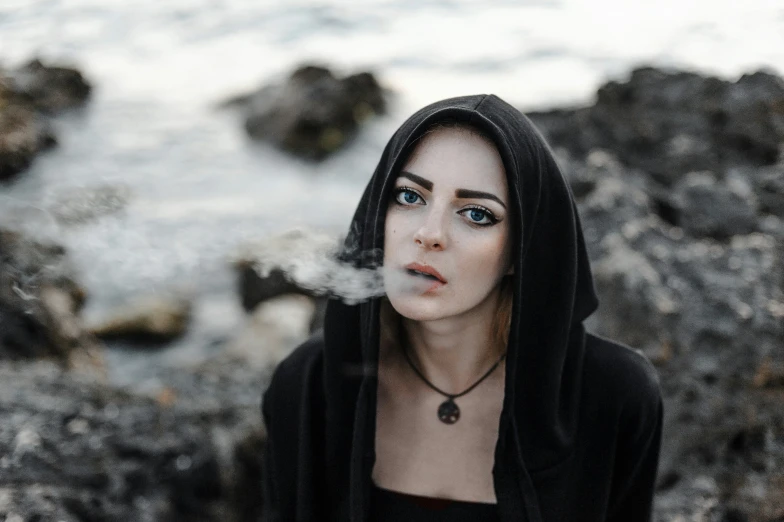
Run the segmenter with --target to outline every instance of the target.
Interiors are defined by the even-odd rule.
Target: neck
[[[502,351],[492,345],[492,318],[495,311],[495,300],[489,299],[488,306],[480,307],[458,317],[453,317],[432,321],[415,321],[403,318],[403,327],[407,335],[409,353],[413,362],[428,381],[445,391],[452,393],[459,393],[477,381],[502,356]]]

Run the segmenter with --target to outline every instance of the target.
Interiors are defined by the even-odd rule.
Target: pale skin
[[[511,274],[510,205],[504,167],[498,151],[491,143],[463,128],[440,128],[424,136],[401,172],[386,216],[384,266],[425,285],[415,290],[388,290],[389,303],[401,317],[410,342],[409,349],[414,363],[432,384],[450,393],[459,393],[478,380],[499,358],[498,349],[492,346],[492,326],[499,300],[499,285],[504,275]],[[380,352],[377,413],[376,460],[371,478],[381,488],[423,496],[489,503],[496,503],[492,474],[500,415],[504,399],[504,363],[474,390],[456,401],[462,413],[457,424],[443,424],[435,413],[445,397],[430,389],[412,370],[398,348],[382,344]],[[405,271],[410,262],[436,269],[444,284]]]

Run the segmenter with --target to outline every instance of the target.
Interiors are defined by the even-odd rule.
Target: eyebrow
[[[399,177],[403,177],[415,182],[427,190],[432,191],[433,186],[433,182],[407,171],[401,171]]]
[[[497,202],[506,210],[506,205],[498,197],[493,194],[485,192],[473,190],[463,189],[457,189],[455,192],[457,198],[476,199],[489,199]]]
[[[506,210],[507,208],[505,204],[496,196],[494,194],[480,191],[465,189],[457,189],[455,192],[456,197],[462,199],[489,199],[497,202]],[[399,177],[403,177],[415,182],[427,190],[432,192],[433,182],[407,171],[401,171]]]

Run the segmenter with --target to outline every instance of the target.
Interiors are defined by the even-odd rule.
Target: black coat
[[[656,371],[643,356],[629,348],[586,332],[582,323],[598,306],[577,210],[570,190],[543,138],[523,114],[493,95],[447,99],[422,109],[406,121],[390,140],[359,204],[346,243],[346,259],[360,265],[373,262],[366,252],[380,252],[384,243],[384,218],[394,179],[423,133],[438,121],[458,121],[477,127],[493,139],[504,161],[516,226],[514,258],[514,302],[507,354],[505,393],[492,476],[502,521],[556,522],[605,521],[633,522],[650,520],[661,436],[662,404]],[[261,404],[268,433],[265,460],[264,512],[266,521],[366,521],[374,458],[380,301],[376,299],[354,306],[330,300],[323,331],[296,350],[278,366]]]

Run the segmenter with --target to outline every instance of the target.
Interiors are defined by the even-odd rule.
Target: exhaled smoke
[[[287,279],[299,287],[315,294],[339,298],[351,305],[369,299],[383,296],[392,288],[400,291],[413,290],[423,285],[422,281],[407,277],[402,270],[385,269],[381,264],[379,251],[352,251],[349,256],[352,260],[363,259],[362,267],[355,267],[353,261],[345,260],[346,248],[338,238],[314,231],[298,229],[249,245],[240,256],[250,262],[260,277],[267,278],[273,270],[281,270]]]

